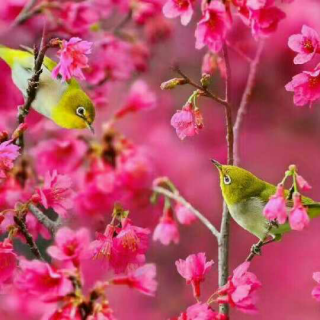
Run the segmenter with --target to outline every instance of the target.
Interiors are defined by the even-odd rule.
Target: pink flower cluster
[[[318,64],[312,71],[304,71],[294,76],[290,82],[285,87],[287,91],[294,92],[293,103],[298,106],[302,106],[307,104],[311,107],[314,101],[318,100],[320,97],[320,68]],[[297,53],[296,57],[294,59],[294,64],[303,64],[311,61],[316,54],[320,52],[319,46],[320,44],[320,38],[317,32],[309,26],[303,25],[302,27],[301,34],[296,34],[289,37],[288,44],[293,51]]]

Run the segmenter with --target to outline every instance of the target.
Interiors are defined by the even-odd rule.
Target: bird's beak
[[[211,159],[211,162],[216,166],[218,170],[221,170],[222,169],[222,165],[217,161],[213,159]]]
[[[86,124],[88,128],[91,132],[93,135],[95,132],[93,126],[88,122],[86,120]]]

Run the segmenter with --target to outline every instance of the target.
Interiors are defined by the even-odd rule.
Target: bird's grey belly
[[[260,199],[256,198],[251,198],[248,200],[244,201],[237,204],[231,205],[228,206],[230,214],[237,223],[242,227],[259,238],[262,239],[265,235],[267,228],[267,221],[265,217],[264,217],[262,213],[264,205]]]

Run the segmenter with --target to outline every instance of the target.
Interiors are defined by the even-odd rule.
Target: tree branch
[[[240,131],[244,116],[247,112],[247,107],[255,84],[257,69],[263,49],[264,44],[261,40],[258,45],[258,46],[254,60],[251,61],[249,69],[249,73],[246,85],[244,90],[239,108],[237,112],[236,120],[234,125],[235,153],[235,164],[238,165],[240,160],[239,157],[240,151],[239,153],[240,143]]]
[[[53,221],[49,218],[38,208],[33,204],[29,204],[28,209],[29,207],[30,212],[37,218],[39,222],[45,226],[51,233],[53,236],[56,232],[57,230],[61,225],[61,221],[60,223],[59,218],[57,221]]]
[[[228,279],[229,271],[229,265],[228,261],[229,257],[229,243],[230,215],[225,201],[223,205],[223,210],[220,231],[219,248],[218,252],[219,266],[219,285],[220,287],[226,284]],[[225,106],[226,123],[227,133],[228,162],[229,165],[233,165],[234,157],[234,139],[232,119],[231,92],[231,70],[229,58],[228,53],[228,49],[225,43],[223,47],[223,52],[225,61],[226,69],[225,101],[227,102]],[[229,308],[228,304],[222,304],[218,306],[221,314],[228,315],[229,313]]]
[[[26,240],[26,241],[35,257],[40,260],[44,260],[33,238],[31,234],[28,232],[27,227],[24,221],[16,216],[14,216],[14,221],[15,223],[18,227],[20,231],[24,236]]]
[[[196,209],[179,194],[178,191],[174,192],[174,193],[162,187],[157,186],[153,188],[153,191],[157,193],[161,194],[182,204],[183,205],[188,209],[208,228],[217,239],[219,239],[220,234],[219,234],[218,230],[214,227],[210,221]]]

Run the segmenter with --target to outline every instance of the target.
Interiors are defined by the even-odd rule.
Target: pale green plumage
[[[54,121],[58,125],[64,128],[73,129],[83,129],[91,126],[95,117],[95,109],[90,99],[81,88],[78,82],[74,78],[67,82],[63,82],[58,79],[53,79],[51,73],[57,63],[45,56],[43,66],[43,71],[40,77],[40,81],[37,92],[36,98],[31,106],[38,112]],[[25,97],[27,95],[28,81],[31,77],[33,73],[34,59],[32,52],[12,49],[0,45],[0,57],[8,64],[12,71],[12,77],[13,81]],[[77,111],[80,107],[84,108],[84,115],[79,115]]]
[[[275,194],[277,187],[260,179],[248,171],[239,167],[226,165],[221,165],[214,161],[215,164],[219,171],[220,179],[220,185],[223,197],[229,209],[230,213],[236,222],[251,233],[262,239],[265,234],[267,226],[267,221],[261,212],[271,196]],[[311,199],[306,197],[302,197],[303,204],[307,209],[309,217],[312,218],[316,217],[320,215],[320,203],[316,202]],[[271,230],[271,234],[275,236],[280,237],[282,234],[291,230],[289,224],[287,223]],[[289,209],[293,205],[292,201],[288,201],[287,206]],[[287,197],[289,191],[287,189],[285,192]],[[226,177],[230,177],[230,183]]]

